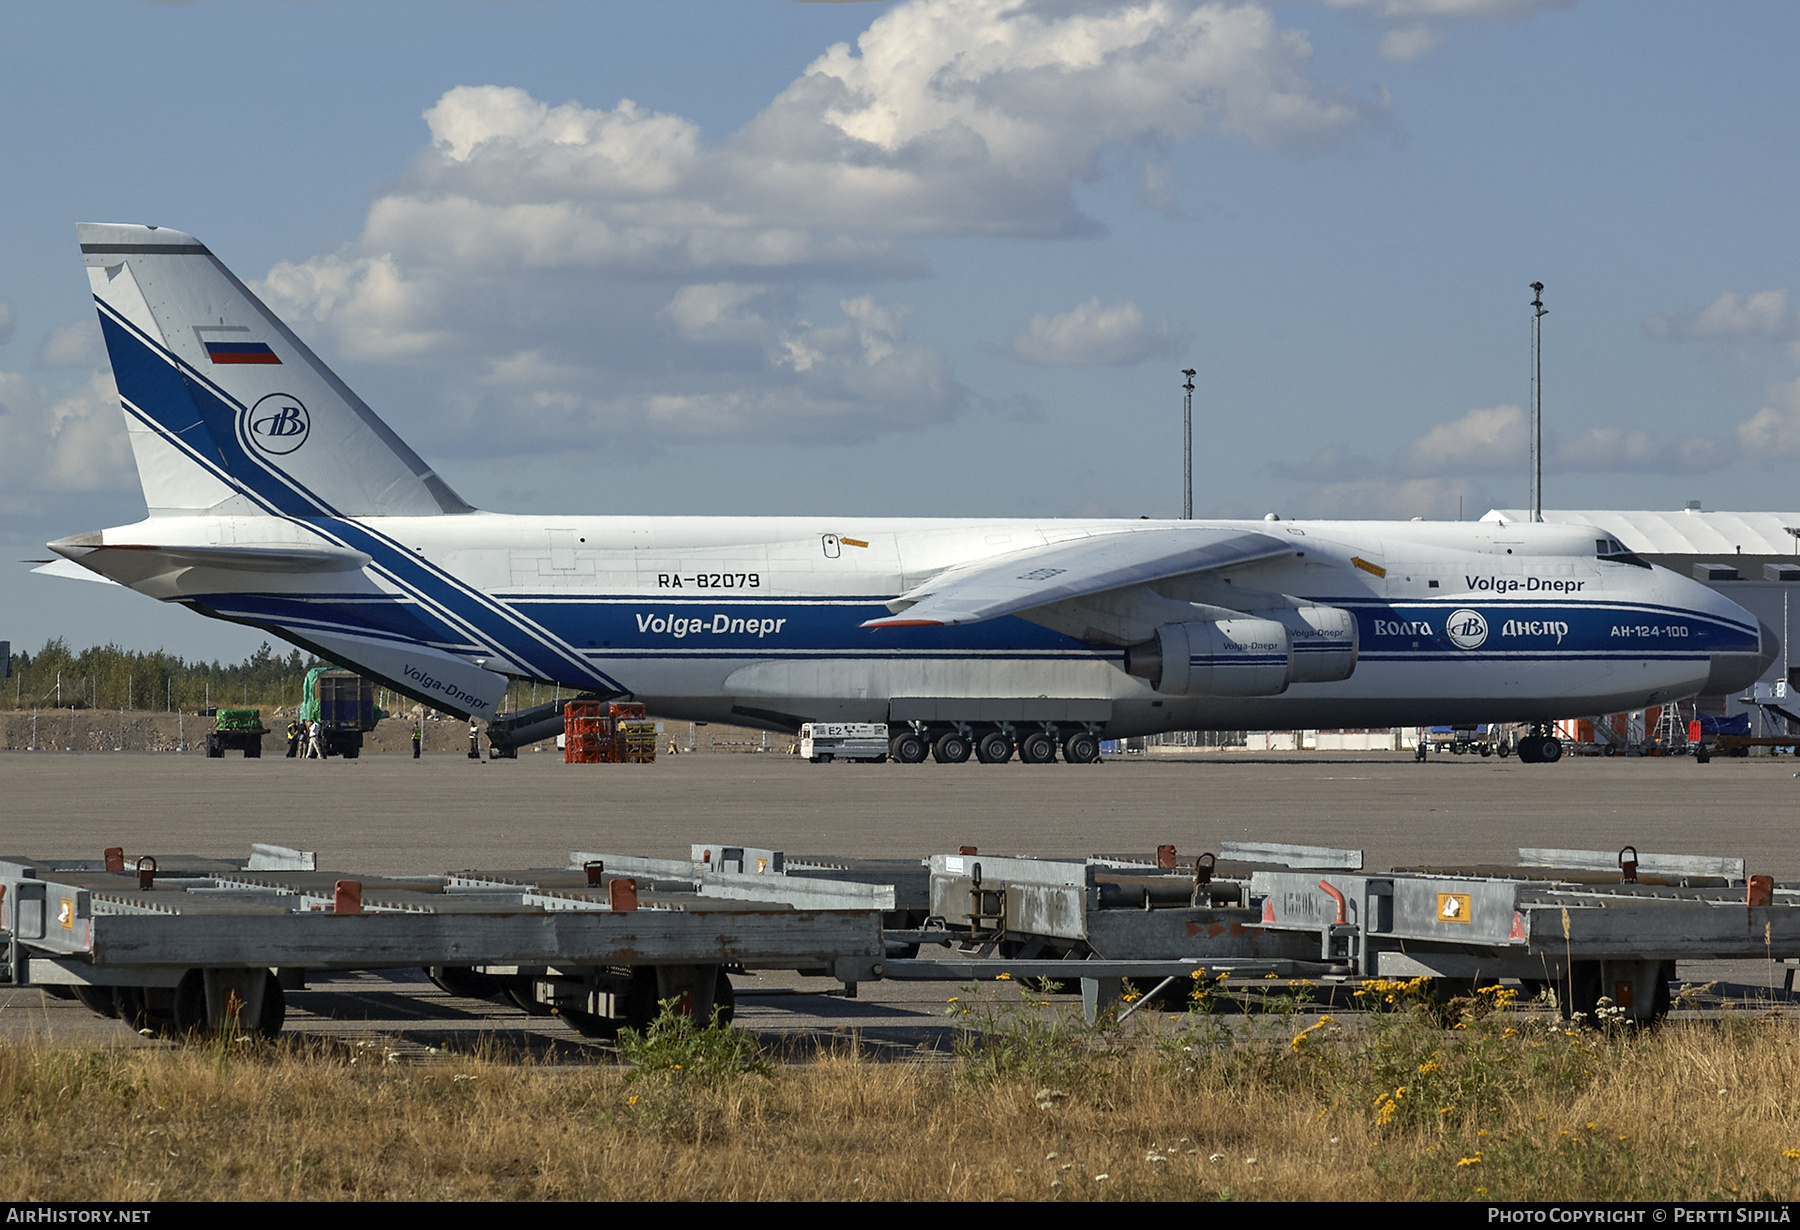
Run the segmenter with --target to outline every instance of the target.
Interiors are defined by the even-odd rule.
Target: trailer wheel
[[[1578,1012],[1591,1022],[1602,993],[1602,970],[1598,961],[1577,961],[1572,963],[1565,975],[1554,983],[1559,1012],[1563,1020],[1569,1020]]]
[[[165,989],[130,986],[120,986],[114,989],[118,1017],[135,1031],[150,1030],[159,1034],[168,1033],[172,1026],[171,1013],[165,1008],[164,999],[170,994]]]
[[[505,980],[504,997],[529,1016],[542,1017],[550,1015],[553,1010],[550,1006],[537,1001],[534,994],[534,978],[522,976],[515,976]]]
[[[982,764],[1004,764],[1011,759],[1013,752],[1012,740],[1000,730],[990,730],[979,739],[976,746],[976,755]]]
[[[450,967],[439,966],[428,968],[426,972],[430,981],[440,989],[453,996],[474,999],[493,999],[505,994],[508,981],[503,977],[481,973],[469,967]]]
[[[206,739],[205,754],[208,758],[222,758],[224,753],[223,743],[216,734],[209,734]]]
[[[261,1019],[257,1030],[264,1038],[273,1039],[279,1034],[285,1021],[286,1004],[285,993],[272,969],[268,973],[264,987]]]
[[[76,984],[71,989],[76,1000],[91,1011],[104,1018],[117,1019],[120,1015],[114,988],[109,986],[100,986],[84,984]]]
[[[601,1016],[577,1009],[559,1008],[554,1011],[560,1019],[582,1037],[606,1039],[614,1038],[625,1023],[619,1019]]]
[[[262,748],[259,738],[251,738],[244,744],[244,755],[246,759],[261,758]]]

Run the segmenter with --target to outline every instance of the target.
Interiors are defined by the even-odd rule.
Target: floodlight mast
[[[1182,369],[1182,374],[1186,377],[1184,403],[1184,495],[1183,520],[1191,520],[1193,516],[1192,424],[1192,409],[1194,386],[1193,379],[1197,369]]]
[[[1532,282],[1529,287],[1534,291],[1531,345],[1532,357],[1531,402],[1531,521],[1542,522],[1542,424],[1541,389],[1541,317],[1548,313],[1541,302],[1542,282]]]

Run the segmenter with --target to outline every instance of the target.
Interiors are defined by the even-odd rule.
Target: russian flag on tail
[[[265,342],[220,342],[206,341],[204,345],[212,364],[273,364],[278,365],[282,362]]]

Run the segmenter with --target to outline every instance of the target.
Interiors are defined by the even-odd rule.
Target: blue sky
[[[77,220],[152,222],[195,233],[262,294],[466,499],[500,511],[1156,516],[1180,511],[1180,367],[1196,367],[1196,515],[1466,517],[1525,502],[1530,281],[1545,282],[1546,503],[1554,507],[1794,508],[1788,476],[1800,451],[1800,315],[1793,305],[1797,9],[1790,4],[1547,3],[1542,0],[1344,0],[1257,4],[707,3],[130,3],[6,6],[0,38],[0,534],[9,559],[41,558],[45,539],[138,519],[143,511],[72,236]],[[262,638],[114,591],[40,577],[13,563],[0,570],[0,638],[34,650],[48,636],[236,658]]]

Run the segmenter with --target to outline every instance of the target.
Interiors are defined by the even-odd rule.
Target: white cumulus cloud
[[[21,374],[0,371],[0,509],[15,514],[32,512],[41,497],[73,493],[100,492],[135,487],[135,469],[111,371],[96,371],[75,390],[59,396]]]
[[[1511,469],[1519,466],[1529,452],[1528,415],[1517,405],[1504,404],[1490,408],[1470,410],[1459,419],[1433,426],[1406,449],[1403,459],[1407,468],[1419,473],[1475,472]]]
[[[1725,292],[1704,308],[1675,316],[1658,315],[1645,322],[1645,333],[1659,340],[1682,341],[1733,341],[1786,340],[1800,336],[1800,320],[1789,308],[1787,288],[1779,288],[1751,293]]]
[[[104,349],[97,319],[91,315],[86,319],[54,329],[44,339],[39,348],[38,361],[42,366],[50,368],[73,368],[93,365],[99,360]]]
[[[1103,307],[1097,297],[1055,316],[1035,315],[1022,333],[1010,341],[1006,352],[1019,361],[1040,366],[1125,366],[1171,352],[1174,344],[1167,322],[1151,324],[1132,300]]]
[[[423,113],[430,139],[403,175],[371,205],[360,236],[340,250],[276,266],[258,288],[274,308],[363,362],[426,363],[444,372],[446,416],[466,430],[439,445],[462,453],[534,448],[578,418],[678,436],[704,431],[851,438],[912,429],[956,414],[970,399],[941,355],[904,334],[905,307],[871,291],[880,283],[929,274],[913,240],[944,236],[1073,237],[1098,233],[1073,191],[1136,158],[1145,161],[1145,203],[1166,213],[1177,209],[1158,159],[1172,144],[1212,135],[1299,154],[1340,143],[1384,120],[1383,103],[1351,98],[1312,79],[1310,43],[1262,5],[1162,1],[1031,5],[1008,0],[914,0],[877,14],[859,39],[825,49],[739,131],[709,143],[691,120],[621,100],[611,106],[541,100],[506,84],[455,86]],[[1130,363],[1167,344],[1167,327],[1145,323],[1134,305],[1094,306],[1082,340],[1087,362]]]

